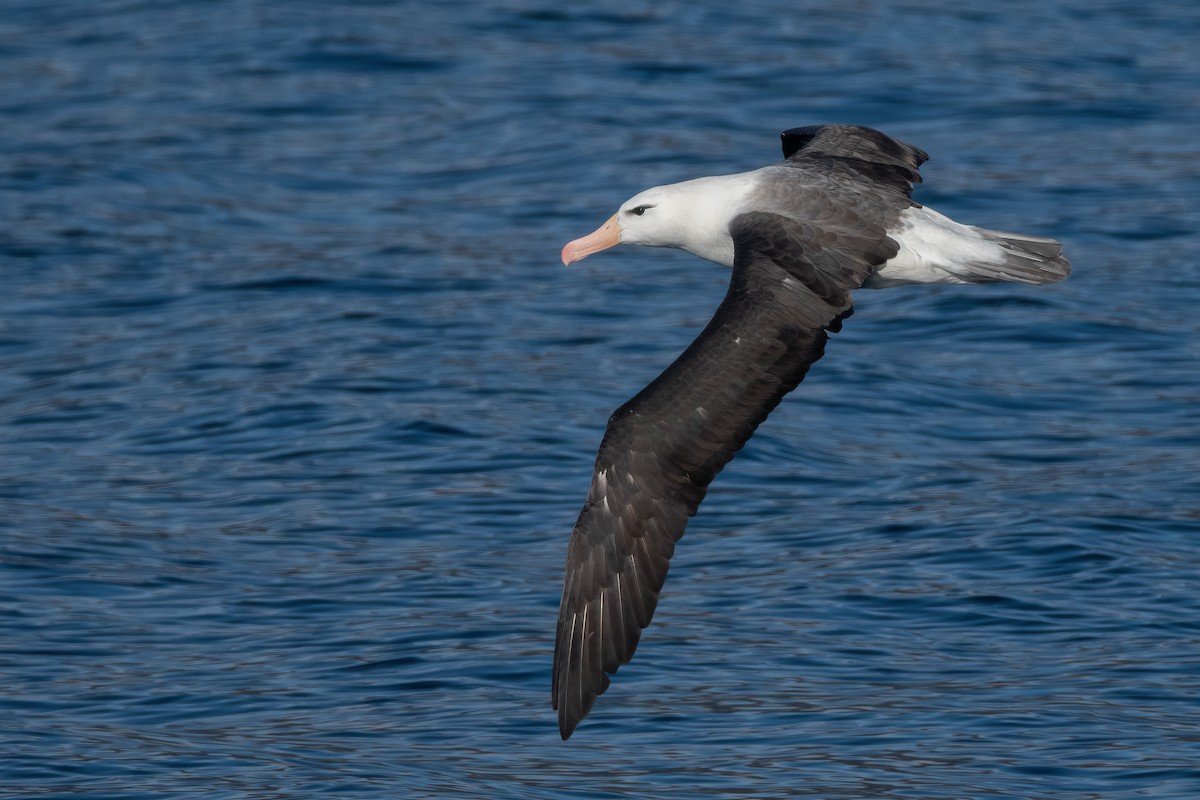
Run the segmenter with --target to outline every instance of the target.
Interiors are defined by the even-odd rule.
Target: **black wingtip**
[[[590,709],[590,706],[581,713],[577,706],[573,709],[570,696],[564,692],[560,697],[560,688],[565,688],[571,684],[571,676],[565,673],[560,674],[559,648],[556,647],[555,661],[552,674],[551,703],[553,709],[558,712],[559,733],[565,742],[569,738]]]
[[[784,158],[789,158],[796,152],[808,145],[825,126],[820,124],[795,128],[784,131],[780,134]]]
[[[590,694],[590,697],[581,697],[579,702],[572,702],[574,698],[568,696],[559,698],[555,705],[558,712],[559,733],[564,741],[570,738],[576,728],[589,713],[596,698],[597,694]],[[573,683],[568,677],[566,685]],[[574,683],[578,683],[577,678]]]
[[[580,720],[576,719],[572,720],[560,715],[559,722],[559,730],[562,740],[565,741],[569,739],[577,726]]]

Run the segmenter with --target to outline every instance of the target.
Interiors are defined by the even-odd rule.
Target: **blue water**
[[[0,11],[0,798],[778,798],[1200,798],[1200,7],[1190,0],[1027,2],[612,2],[589,9],[548,0],[471,4],[5,0]],[[920,287],[858,294],[858,310],[806,380],[720,477],[678,550],[658,614],[637,655],[568,743],[560,741],[549,702],[549,668],[564,552],[608,413],[658,373],[698,332],[723,295],[728,272],[678,252],[617,250],[564,270],[557,252],[645,186],[773,162],[781,129],[831,120],[873,125],[932,152],[917,199],[965,222],[1063,239],[1076,274],[1057,286]]]

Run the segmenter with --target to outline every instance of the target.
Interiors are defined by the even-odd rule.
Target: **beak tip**
[[[613,247],[621,242],[621,229],[616,213],[598,229],[592,233],[579,239],[574,240],[566,244],[561,251],[561,258],[565,266],[585,258],[592,254]]]

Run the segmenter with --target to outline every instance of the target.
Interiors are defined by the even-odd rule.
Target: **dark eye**
[[[629,213],[639,216],[642,216],[648,209],[654,207],[650,205],[642,205],[629,210]]]

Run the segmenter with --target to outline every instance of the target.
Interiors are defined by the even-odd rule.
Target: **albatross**
[[[1071,270],[1060,243],[1049,238],[1000,232],[958,223],[910,198],[927,153],[870,128],[821,124],[782,132],[783,161],[750,172],[701,178],[648,189],[627,200],[599,229],[564,246],[561,258],[565,266],[621,243],[677,248],[733,269],[728,292],[700,336],[657,378],[611,415],[598,452],[589,493],[570,538],[554,653],[551,694],[562,738],[567,739],[610,683],[609,675],[629,661],[655,610],[674,548],[717,474],[822,355],[830,332],[837,332],[852,310],[852,290],[920,283],[976,284],[1001,281],[1038,285],[1064,280]]]

